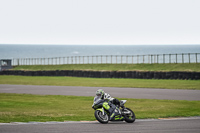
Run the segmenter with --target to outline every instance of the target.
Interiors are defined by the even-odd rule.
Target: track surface
[[[97,122],[82,122],[56,123],[36,124],[32,123],[28,124],[5,124],[7,125],[0,124],[0,133],[50,133],[48,132],[55,133],[105,133],[133,133],[131,132],[138,133],[189,133],[199,133],[200,131],[200,118],[194,118],[192,119],[186,119],[166,120],[139,120],[132,124],[130,124],[123,122],[116,122],[105,124],[101,124]]]
[[[164,89],[136,88],[125,88],[105,87],[87,87],[57,86],[44,86],[24,85],[0,85],[0,93],[21,93],[30,94],[49,95],[65,95],[84,96],[94,96],[97,89],[102,89],[113,97],[126,98],[145,99],[161,99],[180,100],[200,100],[200,90],[184,90]]]
[[[130,124],[123,122],[110,122],[107,124],[101,124],[97,122],[60,122],[62,123],[53,122],[39,123],[35,122],[25,123],[0,123],[0,133],[50,133],[48,132],[57,133],[100,133],[104,132],[115,133],[128,133],[132,132],[139,133],[169,133],[173,132],[180,133],[200,133],[200,117],[195,117],[191,118],[158,120],[136,120],[136,123]],[[104,90],[109,93],[114,97],[131,98],[156,99],[162,99],[185,100],[200,100],[200,90],[182,90],[160,89],[156,89],[134,88],[122,88],[100,87],[81,87],[59,86],[43,86],[21,85],[0,85],[0,93],[24,93],[29,94],[52,95],[64,95],[87,96],[94,96],[96,90],[100,88],[104,89]]]

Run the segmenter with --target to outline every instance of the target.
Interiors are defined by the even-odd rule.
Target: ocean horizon
[[[58,57],[79,56],[87,56],[108,55],[139,55],[158,54],[174,54],[179,53],[177,54],[184,53],[200,53],[200,45],[30,45],[20,44],[22,45],[14,44],[0,44],[0,59],[4,59],[23,58],[49,58]]]

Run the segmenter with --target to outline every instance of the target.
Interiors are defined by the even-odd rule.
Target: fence
[[[12,65],[52,65],[71,64],[140,64],[144,63],[143,64],[166,63],[200,63],[200,53],[182,53],[180,54],[160,54],[140,55],[106,55],[86,56],[72,56],[64,57],[44,58],[14,58],[12,61]]]

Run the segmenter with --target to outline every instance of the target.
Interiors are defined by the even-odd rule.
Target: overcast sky
[[[0,44],[200,44],[200,0],[0,0]]]

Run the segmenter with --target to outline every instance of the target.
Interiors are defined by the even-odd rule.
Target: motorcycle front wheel
[[[125,121],[128,123],[133,123],[135,120],[135,116],[134,112],[130,109],[129,108],[125,108],[123,111],[124,113]]]
[[[94,114],[95,114],[95,118],[101,123],[103,124],[107,124],[108,122],[108,115],[106,114],[103,115],[103,112],[102,112],[98,110],[96,110]]]

